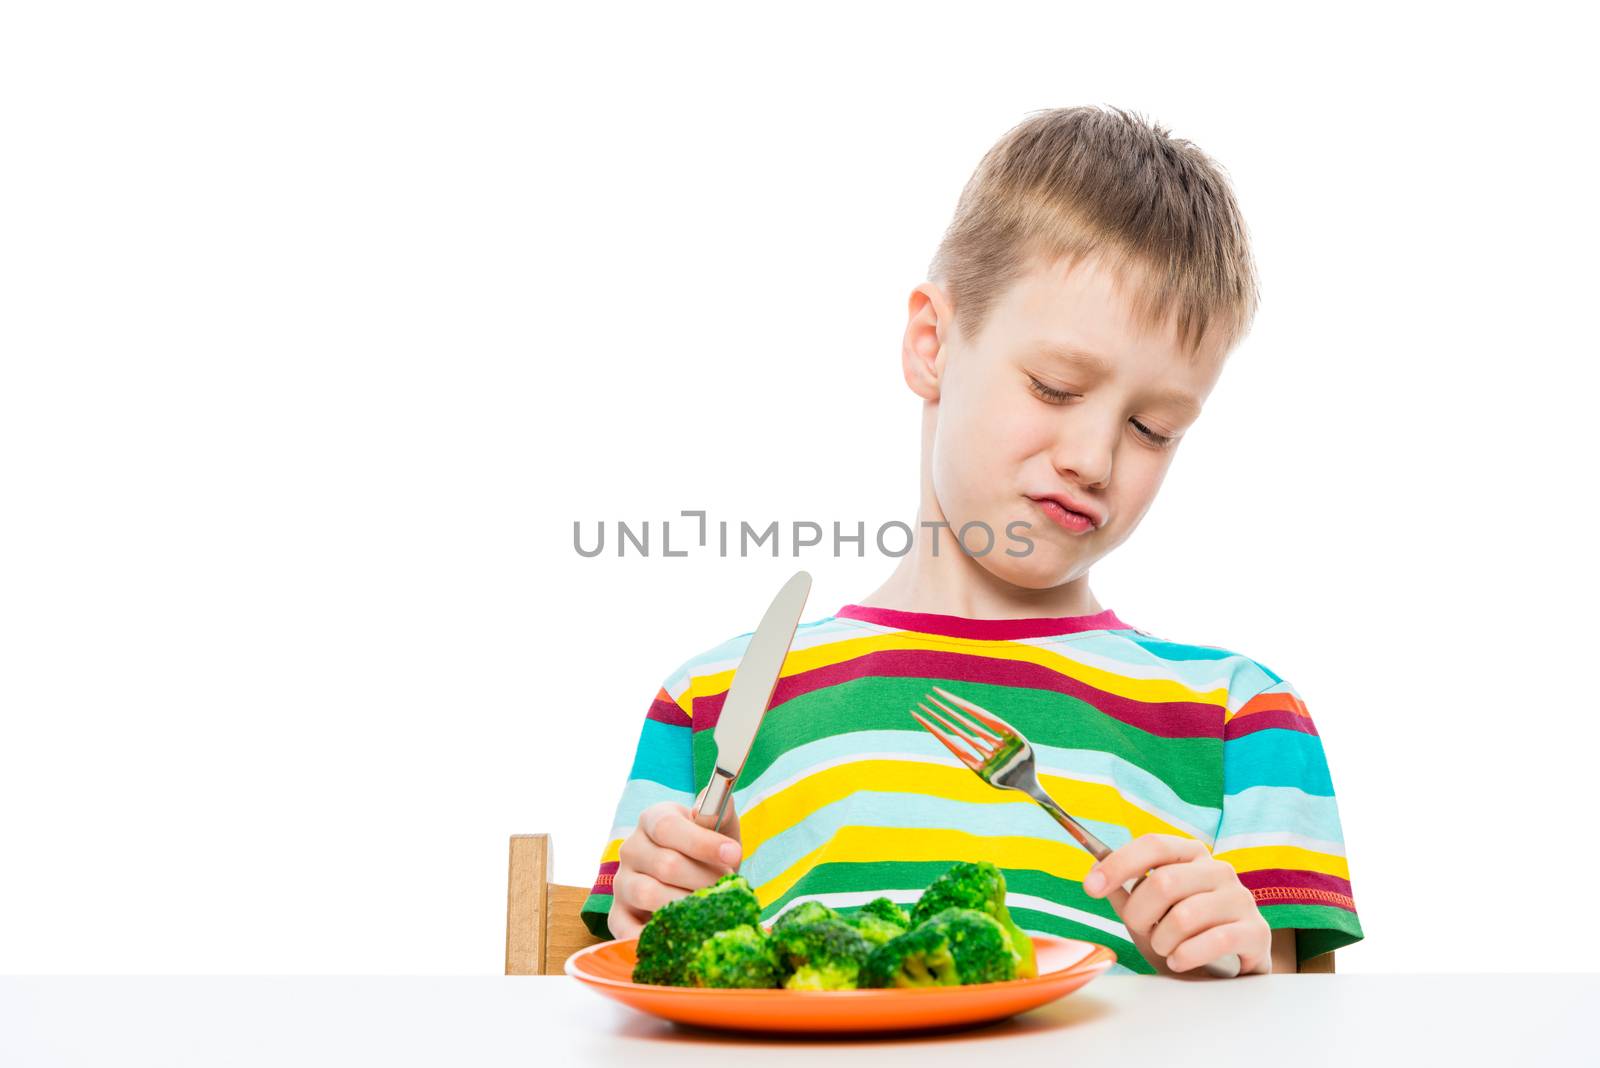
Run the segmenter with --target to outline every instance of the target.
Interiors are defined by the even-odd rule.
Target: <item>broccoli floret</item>
[[[881,945],[905,932],[908,928],[890,922],[875,913],[860,912],[849,918],[849,922],[874,946]]]
[[[740,875],[730,873],[715,883],[667,904],[653,914],[640,933],[636,947],[637,961],[632,976],[635,983],[679,986],[688,985],[687,964],[706,940],[716,933],[744,925],[758,925],[760,910],[757,900],[747,881]]]
[[[772,941],[786,988],[801,990],[855,990],[860,971],[874,947],[855,927],[835,916],[808,923],[794,923],[773,930]]]
[[[818,901],[806,901],[783,913],[774,923],[772,929],[774,933],[793,925],[814,923],[827,919],[840,919],[839,913]]]
[[[692,986],[722,988],[771,988],[777,986],[778,970],[777,961],[767,934],[757,925],[748,924],[718,932],[704,941],[685,966],[686,983]]]
[[[879,897],[862,906],[857,915],[875,915],[893,925],[909,930],[913,925],[910,917],[904,908],[887,897]]]
[[[1009,980],[1017,977],[1015,955],[1003,926],[988,913],[975,909],[951,908],[938,913],[874,950],[860,972],[861,987],[920,987],[965,985]]]
[[[993,917],[1001,926],[1016,957],[1016,972],[1019,977],[1034,977],[1037,972],[1032,940],[1014,922],[1005,904],[1006,886],[1003,873],[990,862],[960,862],[953,865],[928,886],[910,913],[913,926],[918,925],[938,913],[952,907],[977,909]]]
[[[882,944],[910,929],[912,925],[906,911],[886,897],[878,897],[845,919],[854,926],[875,946]]]

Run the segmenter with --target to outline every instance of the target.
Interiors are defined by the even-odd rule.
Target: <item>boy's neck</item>
[[[918,526],[912,550],[902,557],[888,579],[868,596],[855,602],[862,606],[981,619],[1009,619],[1090,615],[1104,610],[1089,587],[1087,573],[1061,585],[1044,589],[1028,589],[1001,581],[955,544],[952,532],[946,529],[935,530]],[[939,555],[934,557],[932,543],[935,533],[939,538]]]

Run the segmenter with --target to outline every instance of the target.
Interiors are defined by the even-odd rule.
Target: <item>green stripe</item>
[[[1163,738],[1124,723],[1071,696],[1047,690],[955,681],[939,678],[867,677],[816,690],[793,698],[767,711],[740,778],[751,782],[784,753],[825,737],[865,730],[923,730],[908,714],[935,683],[957,691],[981,706],[994,709],[1036,744],[1101,751],[1115,755],[1161,779],[1184,801],[1199,806],[1220,808],[1222,795],[1222,741],[1215,738]],[[709,779],[717,751],[711,730],[698,730],[692,735],[696,789],[701,789]]]
[[[1131,942],[1108,933],[1053,914],[1018,907],[1009,909],[1014,920],[1027,929],[1106,946],[1115,952],[1119,963],[1133,971],[1143,974],[1156,974],[1156,969],[1142,956]]]
[[[580,916],[593,936],[608,940],[613,937],[607,925],[608,915],[614,896],[591,893],[581,905]]]
[[[1348,910],[1332,906],[1301,904],[1260,905],[1261,913],[1272,929],[1297,929],[1297,954],[1300,961],[1355,943],[1364,937],[1358,917]]]

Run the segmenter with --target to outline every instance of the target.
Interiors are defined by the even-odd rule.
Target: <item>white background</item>
[[[1264,302],[1138,533],[1093,572],[1097,597],[1142,630],[1245,652],[1294,682],[1319,722],[1339,795],[1366,942],[1340,954],[1341,971],[1592,970],[1600,953],[1590,812],[1596,742],[1591,504],[1596,386],[1594,139],[1588,33],[1538,4],[1475,17],[1458,8],[1136,6],[1124,17],[1077,5],[552,6],[322,3],[7,5],[0,27],[0,972],[491,973],[502,968],[507,835],[552,831],[559,880],[589,883],[650,697],[679,662],[754,625],[772,592],[799,565],[815,574],[808,621],[872,591],[893,566],[887,557],[579,558],[572,522],[660,521],[697,507],[729,522],[915,520],[918,406],[897,368],[906,304],[981,153],[1032,109],[1089,102],[1135,109],[1193,140],[1227,167],[1254,234]]]

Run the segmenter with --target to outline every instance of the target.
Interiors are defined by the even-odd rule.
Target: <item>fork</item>
[[[1098,861],[1112,852],[1102,841],[1065,811],[1041,786],[1036,775],[1034,749],[1022,734],[996,715],[935,685],[932,689],[966,712],[966,716],[929,693],[924,698],[942,710],[944,715],[919,702],[919,706],[938,726],[913,710],[910,714],[959,760],[992,787],[1022,791],[1043,808]],[[1220,979],[1238,976],[1241,960],[1231,952],[1203,966],[1207,973]],[[1142,874],[1122,884],[1130,895],[1146,877]]]

